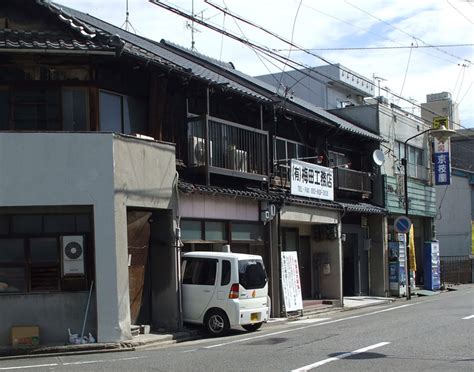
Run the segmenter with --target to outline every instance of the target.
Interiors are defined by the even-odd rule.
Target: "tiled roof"
[[[344,131],[375,140],[382,141],[381,137],[342,119],[297,97],[287,98],[271,85],[234,69],[230,63],[224,63],[165,41],[160,43],[134,34],[84,13],[67,7],[44,0],[37,0],[37,3],[45,7],[57,15],[59,20],[67,24],[78,33],[78,38],[73,38],[69,40],[51,39],[42,42],[35,39],[40,45],[50,48],[63,48],[67,50],[74,48],[81,50],[97,50],[103,48],[110,50],[116,49],[122,52],[157,63],[166,67],[190,74],[196,77],[242,94],[250,96],[266,102],[286,101],[285,109],[291,112],[338,127]],[[19,39],[15,40],[7,40],[11,47],[16,47],[32,45],[27,39]]]
[[[85,51],[115,51],[116,47],[104,41],[94,40],[82,38],[78,38],[57,33],[47,33],[39,31],[21,31],[6,29],[2,29],[0,32],[0,48],[5,49],[13,48],[18,49],[31,49],[54,50]]]
[[[362,202],[354,201],[345,201],[343,202],[339,201],[338,203],[342,206],[347,213],[363,213],[370,214],[387,215],[389,212],[384,208],[371,204]]]
[[[89,15],[76,10],[55,4],[56,7],[60,7],[62,11],[74,19],[78,20],[86,25],[91,29],[98,33],[100,32],[108,34],[110,36],[117,35],[123,43],[123,52],[150,60],[167,67],[191,74],[208,82],[220,85],[225,88],[233,90],[241,94],[248,95],[263,101],[270,101],[265,96],[261,95],[254,91],[205,67],[201,64],[197,63],[170,51],[155,41],[139,36],[115,26]]]
[[[235,197],[251,198],[253,199],[265,201],[278,201],[278,197],[267,192],[260,190],[252,188],[253,189],[239,189],[226,187],[214,186],[210,186],[194,184],[189,183],[179,179],[178,187],[181,192],[189,194],[194,193],[210,195],[219,195]]]
[[[336,210],[347,213],[356,213],[386,215],[388,213],[385,209],[368,203],[347,201],[345,202],[325,200],[301,197],[290,195],[285,189],[265,191],[252,188],[241,189],[232,187],[210,186],[188,183],[180,179],[178,185],[180,191],[187,194],[191,194],[195,193],[209,195],[216,195],[247,198],[264,201],[271,201],[280,204],[293,204],[318,208]]]
[[[294,113],[301,115],[309,116],[309,118],[323,120],[339,127],[345,131],[379,141],[384,140],[380,136],[357,126],[335,115],[330,113],[325,110],[297,97],[292,97],[287,99],[290,103],[284,107]],[[214,65],[226,71],[247,84],[251,84],[254,89],[262,90],[266,91],[268,95],[274,99],[286,99],[278,90],[275,86],[269,84],[235,69],[232,64],[220,62],[212,58],[162,39],[161,43],[177,50],[194,56],[202,60],[208,64]],[[300,107],[296,107],[290,104],[292,103]]]

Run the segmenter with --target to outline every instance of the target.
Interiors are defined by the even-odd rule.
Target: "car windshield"
[[[243,286],[246,289],[254,289],[263,288],[267,282],[267,278],[263,263],[262,261],[258,260],[239,260],[239,284]]]

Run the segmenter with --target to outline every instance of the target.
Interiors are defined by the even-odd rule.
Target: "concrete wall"
[[[130,334],[118,319],[124,320],[125,314],[118,315],[116,282],[115,246],[115,225],[109,222],[114,221],[113,166],[113,155],[112,148],[113,138],[111,134],[25,133],[0,133],[0,168],[2,172],[0,179],[0,206],[47,206],[92,205],[94,209],[96,266],[102,270],[96,270],[95,282],[97,297],[98,340],[105,341],[129,338]],[[35,296],[31,300],[38,304],[30,307],[35,309],[35,315],[25,314],[25,322],[38,316],[50,313],[53,309],[50,304],[40,300],[41,296]],[[70,319],[64,324],[56,320],[48,325],[53,329],[67,329],[71,323]],[[7,319],[2,325],[8,328],[14,324],[15,319]],[[0,304],[0,312],[3,313],[5,302],[2,297]],[[28,307],[27,303],[22,306],[22,310]]]
[[[76,333],[81,334],[83,323],[86,313],[86,309],[89,292],[71,292],[67,293],[27,294],[20,294],[2,295],[0,298],[0,347],[11,346],[11,326],[39,326],[40,332],[40,343],[45,344],[56,343],[61,344],[68,343],[68,328],[70,328],[72,333]],[[90,331],[94,336],[97,332],[96,325],[96,310],[95,297],[93,294],[87,315],[87,320],[84,332],[86,336]]]
[[[325,210],[312,207],[304,207],[293,205],[284,205],[281,211],[281,219],[282,223],[291,224],[291,223],[302,224],[319,224],[317,223],[338,224],[338,211]]]
[[[341,239],[336,239],[338,240],[311,241],[312,257],[316,254],[328,254],[328,262],[330,265],[330,274],[325,274],[320,272],[319,278],[320,282],[320,291],[323,298],[339,300],[342,305],[342,248]],[[313,283],[314,281],[316,278],[313,278]],[[340,230],[339,235],[340,237]]]
[[[174,146],[155,142],[149,142],[107,133],[0,133],[0,168],[2,172],[0,179],[0,206],[54,206],[85,205],[93,207],[94,217],[96,275],[95,284],[97,315],[97,339],[102,342],[124,340],[131,338],[128,279],[126,206],[153,208],[173,208],[173,182],[175,173]],[[35,316],[53,311],[50,305],[41,300],[41,295],[31,295],[35,304]],[[48,326],[55,329],[67,329],[71,323],[56,320]],[[15,323],[15,318],[5,318],[1,325],[8,328]],[[7,302],[2,294],[0,304],[0,313],[5,314],[4,309]],[[25,322],[33,315],[26,315]]]
[[[472,229],[471,220],[472,222],[471,207],[472,187],[469,183],[469,178],[453,175],[452,174],[451,185],[447,186],[437,186],[437,196],[436,194],[437,204],[440,208],[437,218],[435,219],[436,231],[436,235],[440,245],[440,256],[446,256],[467,255],[471,254],[472,240]]]
[[[177,263],[178,259],[174,245],[174,218],[173,211],[176,206],[176,185],[175,150],[174,145],[160,143],[153,141],[145,141],[126,136],[114,136],[114,181],[117,241],[116,245],[118,274],[117,281],[119,290],[120,308],[119,314],[127,314],[128,318],[122,319],[125,323],[129,322],[128,269],[127,222],[126,209],[132,207],[154,211],[152,218],[150,245],[150,261],[152,277],[152,321],[155,328],[169,328],[176,329],[180,327],[177,289],[178,285],[177,270]],[[157,244],[156,235],[160,235]]]
[[[249,221],[259,221],[260,217],[259,206],[259,201],[240,198],[236,199],[232,197],[203,195],[195,194],[188,195],[180,193],[180,204],[179,209],[180,217],[189,218],[212,219],[238,220]]]

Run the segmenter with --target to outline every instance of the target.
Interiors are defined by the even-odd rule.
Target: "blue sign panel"
[[[395,220],[394,224],[394,228],[396,232],[404,234],[408,232],[410,229],[412,223],[410,219],[408,217],[404,216],[400,216]]]
[[[436,152],[434,154],[435,166],[434,164],[435,170],[435,185],[450,185],[450,163],[449,152]]]

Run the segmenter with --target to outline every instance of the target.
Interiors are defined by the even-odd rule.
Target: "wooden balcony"
[[[335,167],[334,171],[335,189],[342,191],[363,194],[370,196],[372,192],[371,181],[369,173],[350,169],[341,167]]]
[[[250,179],[258,181],[266,181],[268,177],[268,132],[261,130],[209,116],[204,117],[196,117],[188,119],[186,154],[180,154],[182,159],[187,159],[186,165],[188,170],[193,170],[197,172],[205,172],[208,180],[210,174],[218,174],[226,176],[232,176]]]

